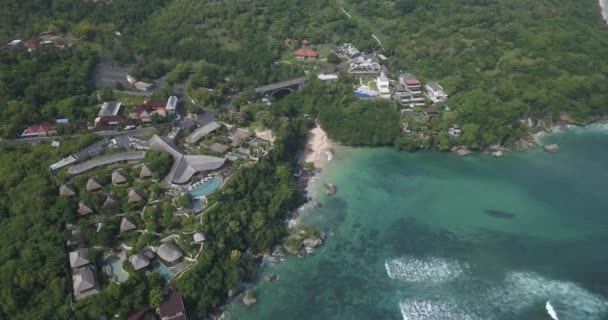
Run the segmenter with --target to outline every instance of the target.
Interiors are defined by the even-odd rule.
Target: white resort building
[[[378,74],[383,71],[382,66],[377,62],[370,58],[366,58],[362,56],[359,56],[350,63],[349,69],[349,73],[354,74]]]
[[[426,91],[426,95],[429,99],[435,103],[447,101],[448,95],[446,94],[441,86],[435,82],[428,82],[425,86]]]
[[[377,87],[380,94],[385,95],[390,95],[390,88],[389,84],[390,84],[388,77],[383,72],[377,77],[376,81]]]

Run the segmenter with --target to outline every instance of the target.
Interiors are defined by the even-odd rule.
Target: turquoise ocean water
[[[325,230],[328,236],[326,245],[312,255],[302,259],[291,257],[280,263],[267,265],[263,273],[277,273],[281,278],[273,283],[260,283],[253,287],[260,303],[248,309],[238,302],[232,304],[227,313],[229,319],[395,319],[418,320],[540,320],[551,319],[544,308],[549,300],[561,320],[608,320],[608,127],[604,125],[581,129],[569,129],[544,137],[544,142],[559,143],[561,152],[553,155],[540,151],[510,153],[499,160],[480,155],[463,158],[448,154],[431,152],[405,153],[387,149],[346,149],[338,152],[321,181],[338,184],[338,195],[329,198],[316,190],[324,208],[307,210],[302,217],[305,222]]]

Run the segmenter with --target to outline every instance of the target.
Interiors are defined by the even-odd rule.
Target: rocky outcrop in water
[[[468,147],[464,146],[455,146],[450,150],[460,156],[467,156],[471,154],[472,152]]]
[[[264,277],[264,281],[267,282],[273,282],[279,279],[279,277],[278,275],[273,273],[274,274],[269,274]]]
[[[555,153],[559,151],[559,148],[557,144],[552,144],[544,147],[544,150],[547,152],[551,153]]]
[[[257,299],[255,297],[253,292],[251,291],[247,291],[242,300],[243,304],[245,304],[245,306],[250,307],[255,304],[257,303]]]
[[[332,196],[336,194],[337,192],[337,186],[333,184],[326,184],[326,193],[328,196]]]

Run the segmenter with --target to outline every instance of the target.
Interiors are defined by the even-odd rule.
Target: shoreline
[[[326,132],[322,129],[318,123],[316,123],[315,127],[308,132],[308,140],[306,144],[305,149],[300,156],[300,162],[304,164],[308,163],[312,163],[317,170],[321,170],[325,169],[333,157],[333,141],[330,140]]]

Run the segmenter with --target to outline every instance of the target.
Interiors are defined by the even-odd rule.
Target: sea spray
[[[440,283],[453,280],[457,278],[463,274],[466,264],[462,266],[459,262],[437,257],[419,258],[411,256],[406,256],[385,261],[385,266],[388,276],[392,279],[410,282]]]
[[[447,302],[441,302],[419,299],[408,299],[400,302],[401,313],[404,320],[475,320],[480,319],[468,314],[457,305],[458,304]]]

